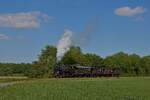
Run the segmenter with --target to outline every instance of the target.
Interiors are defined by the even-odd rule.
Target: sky
[[[122,51],[130,54],[135,53],[141,56],[150,55],[150,0],[0,0],[0,58],[0,62],[17,63],[25,62],[26,63],[30,63],[37,60],[38,56],[43,48],[47,45],[52,45],[56,46],[59,40],[63,34],[65,29],[71,30],[77,38],[81,38],[79,37],[83,35],[86,40],[84,44],[80,46],[84,52],[95,53],[103,57]],[[84,34],[89,24],[92,24],[93,31],[88,33],[89,34]]]

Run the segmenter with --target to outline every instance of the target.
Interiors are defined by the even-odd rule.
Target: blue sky
[[[46,45],[57,45],[57,44],[65,29],[68,28],[72,30],[75,34],[82,33],[89,22],[95,18],[96,18],[96,25],[94,25],[95,31],[91,32],[89,36],[88,44],[81,46],[84,52],[89,52],[96,53],[103,57],[110,55],[117,52],[122,51],[129,53],[136,53],[142,56],[150,54],[150,0],[12,0],[0,0],[0,8],[1,6],[0,13],[0,62],[13,62],[17,63],[26,62],[31,62],[37,59],[37,55],[40,54],[41,49]]]

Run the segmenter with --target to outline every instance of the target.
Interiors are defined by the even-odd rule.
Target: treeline
[[[80,47],[71,47],[70,49],[59,62],[57,62],[56,53],[57,55],[57,50],[55,46],[46,46],[41,52],[39,56],[38,55],[38,60],[33,62],[32,64],[23,64],[25,63],[19,64],[0,64],[0,75],[24,75],[30,77],[36,77],[40,78],[45,77],[53,77],[53,70],[56,64],[78,64],[84,66],[103,67],[113,68],[117,68],[120,69],[121,75],[124,76],[149,76],[150,74],[150,56],[148,56],[140,57],[139,55],[135,54],[128,54],[123,52],[119,52],[110,56],[108,56],[105,58],[103,58],[96,54],[90,53],[83,53]]]
[[[11,63],[0,63],[0,76],[19,76],[17,75],[21,76],[25,76],[28,75],[29,70],[31,70],[32,66],[31,64],[27,64],[23,63],[19,64]]]

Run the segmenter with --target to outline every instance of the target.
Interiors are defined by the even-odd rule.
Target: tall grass
[[[150,100],[150,78],[84,78],[80,79],[76,78],[77,79],[46,79],[30,81],[25,82],[16,84],[12,86],[0,89],[0,100]]]

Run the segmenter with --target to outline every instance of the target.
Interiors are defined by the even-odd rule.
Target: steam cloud
[[[57,47],[57,61],[60,61],[66,52],[69,51],[69,50],[72,45],[72,40],[73,32],[67,29],[67,31],[66,29],[62,37],[59,41]]]
[[[97,22],[98,22],[97,18],[93,18],[88,24],[87,23],[83,32],[75,32],[76,34],[70,30],[69,29],[65,30],[64,34],[63,35],[59,41],[57,47],[57,61],[60,61],[66,52],[69,51],[71,46],[83,46],[87,45],[90,40],[91,36],[91,32],[92,33],[96,30]]]

